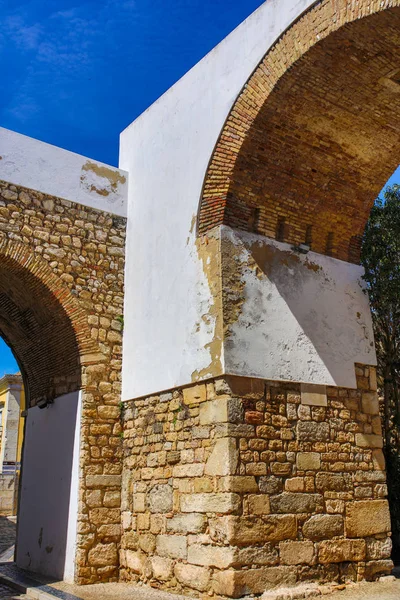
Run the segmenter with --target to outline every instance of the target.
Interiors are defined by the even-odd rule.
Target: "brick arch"
[[[222,224],[279,238],[294,244],[308,241],[315,251],[358,263],[360,239],[374,199],[385,182],[400,162],[397,124],[400,120],[400,0],[392,0],[384,5],[363,0],[358,3],[324,0],[313,7],[294,23],[268,52],[246,84],[230,112],[212,156],[204,183],[198,218],[198,231],[200,235],[217,225]]]
[[[86,314],[79,306],[65,283],[54,274],[46,261],[32,252],[31,248],[19,242],[3,238],[0,242],[0,332],[7,343],[11,346],[17,357],[24,375],[30,406],[34,406],[41,400],[50,401],[59,396],[80,389],[82,384],[81,377],[82,365],[87,363],[89,357],[102,358],[95,342],[91,339]]]

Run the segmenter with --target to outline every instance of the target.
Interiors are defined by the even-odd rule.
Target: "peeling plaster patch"
[[[189,234],[191,234],[187,237],[186,244],[186,245],[190,245],[189,244],[191,237],[195,231],[196,224],[197,220],[197,216],[195,213],[192,217],[190,231],[189,229]]]
[[[231,330],[231,326],[239,320],[245,300],[245,282],[242,276],[243,266],[247,264],[248,254],[239,251],[240,249],[233,239],[222,235],[221,244],[222,266],[222,287],[223,309],[224,331],[224,340],[230,336]]]
[[[209,292],[212,300],[209,302],[199,320],[195,325],[195,332],[201,335],[203,330],[206,338],[211,340],[204,344],[204,347],[209,354],[209,364],[203,368],[195,370],[191,376],[192,382],[197,382],[204,379],[221,375],[223,371],[223,359],[222,355],[223,347],[222,306],[221,269],[221,261],[220,230],[217,228],[206,235],[196,239],[195,245],[198,257],[200,259],[201,267],[209,288]]]
[[[90,192],[93,192],[101,196],[106,197],[112,202],[116,200],[118,197],[112,198],[112,196],[117,194],[118,190],[118,186],[126,183],[126,177],[117,171],[102,165],[99,165],[88,160],[82,167],[82,173],[80,179],[81,183],[81,187]]]
[[[373,338],[371,318],[367,299],[360,283],[361,267],[311,252],[308,256],[296,254],[290,246],[259,235],[233,230],[223,225],[221,242],[222,256],[224,334],[224,366],[227,373],[280,381],[292,381],[325,385],[335,385],[352,388],[356,387],[354,363],[375,364],[376,360],[374,349],[370,344]]]

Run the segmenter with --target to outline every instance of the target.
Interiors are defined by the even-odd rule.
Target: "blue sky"
[[[118,134],[245,18],[262,4],[262,0],[42,0],[0,0],[0,56],[2,91],[0,98],[0,124],[5,127],[116,166],[118,159]]]
[[[262,4],[262,0],[59,0],[0,0],[0,67],[2,92],[0,96],[0,125],[47,142],[113,165],[118,165],[118,134],[243,20]],[[6,346],[0,342],[0,373],[17,371],[17,366]]]

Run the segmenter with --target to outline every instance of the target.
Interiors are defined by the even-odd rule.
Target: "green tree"
[[[383,200],[377,199],[372,210],[364,233],[361,257],[361,262],[365,269],[365,277],[371,305],[378,363],[377,373],[380,393],[383,397],[382,410],[384,441],[384,450],[387,467],[389,495],[392,522],[394,549],[400,558],[400,391],[400,185],[394,185],[386,190]]]

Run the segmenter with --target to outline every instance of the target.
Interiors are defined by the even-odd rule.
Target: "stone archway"
[[[120,395],[121,345],[125,219],[28,189],[0,182],[0,331],[19,359],[28,393],[29,407],[26,420],[17,551],[17,563],[22,567],[59,578],[84,583],[107,580],[117,575],[120,528]]]
[[[237,83],[225,61],[243,45],[243,66],[251,53],[247,47],[262,27],[274,29],[273,3],[267,3],[226,41],[146,115],[150,131],[152,115],[162,132],[159,138],[180,146],[170,161],[176,169],[163,169],[155,187],[142,185],[144,201],[139,214],[150,218],[162,182],[169,181],[173,195],[192,202],[202,194],[195,236],[196,216],[188,226],[186,263],[192,261],[200,307],[190,336],[208,340],[209,362],[176,385],[127,403],[125,430],[124,528],[121,557],[122,577],[237,597],[307,580],[372,580],[392,570],[390,524],[375,365],[376,358],[368,300],[362,288],[362,271],[358,264],[359,241],[374,198],[399,161],[393,151],[397,149],[398,95],[399,4],[322,2],[313,5],[281,35],[244,85],[225,122],[214,150],[199,130],[219,123],[202,109],[232,105],[228,94]],[[193,147],[190,177],[177,178],[180,186],[165,176],[188,164],[189,144],[178,144],[178,119],[171,127],[160,120],[173,105],[187,129],[192,111],[196,125],[190,130]],[[154,141],[137,129],[135,133],[148,149]],[[135,159],[128,163],[136,176],[143,165]],[[198,345],[187,353],[196,365]],[[202,322],[210,326],[211,335],[203,335]],[[183,224],[179,239],[183,253]],[[193,89],[202,99],[196,104]],[[218,104],[219,87],[224,101]],[[205,301],[200,291],[210,292]]]
[[[223,223],[243,230],[251,231],[297,244],[309,241],[316,252],[357,263],[361,236],[373,201],[399,162],[397,123],[399,119],[399,31],[400,10],[396,1],[382,5],[367,2],[353,3],[320,2],[304,14],[277,42],[266,55],[243,89],[226,122],[214,152],[205,180],[198,221],[199,234]]]

